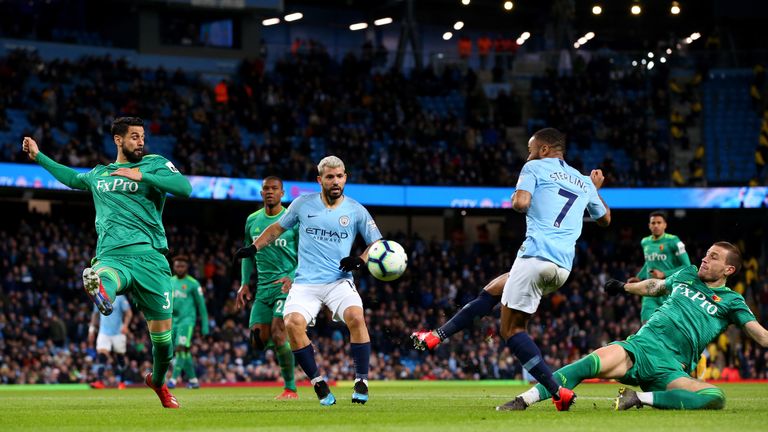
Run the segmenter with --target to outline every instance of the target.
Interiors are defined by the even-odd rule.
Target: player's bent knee
[[[290,333],[302,332],[306,330],[307,322],[305,318],[299,313],[289,313],[284,319],[285,326],[286,330]]]

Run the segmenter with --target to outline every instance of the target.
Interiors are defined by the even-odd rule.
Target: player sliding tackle
[[[590,177],[583,176],[564,161],[565,135],[551,127],[537,131],[530,139],[528,161],[522,169],[512,201],[513,210],[526,214],[526,238],[509,273],[498,277],[487,286],[478,298],[466,306],[444,326],[434,332],[421,331],[411,335],[417,348],[431,349],[451,334],[469,326],[475,317],[489,314],[497,302],[502,301],[500,334],[510,350],[524,366],[547,390],[547,395],[551,396],[558,410],[568,410],[576,397],[571,390],[563,387],[555,380],[539,349],[527,333],[526,327],[531,315],[536,311],[542,297],[560,288],[570,274],[575,252],[575,243],[581,233],[585,209],[600,226],[608,226],[610,222],[610,211],[597,193],[605,178],[600,170],[592,170]]]
[[[663,280],[653,279],[632,283],[609,280],[604,287],[609,294],[631,293],[646,296],[670,296],[639,331],[625,340],[614,342],[555,372],[555,379],[565,387],[573,388],[587,378],[616,379],[623,384],[639,386],[643,393],[621,387],[614,406],[618,411],[634,407],[651,406],[662,409],[722,409],[725,404],[725,395],[719,388],[689,376],[706,345],[732,324],[740,325],[748,335],[763,347],[768,347],[768,331],[758,323],[741,295],[726,287],[726,279],[740,270],[741,258],[738,248],[727,242],[717,242],[710,247],[699,268],[688,266]],[[549,397],[549,391],[539,384],[497,409],[504,410],[522,410],[535,403]]]

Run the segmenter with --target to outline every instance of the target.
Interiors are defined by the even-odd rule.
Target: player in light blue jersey
[[[283,311],[285,324],[294,356],[312,383],[321,404],[326,406],[335,404],[336,400],[318,369],[313,348],[306,331],[308,325],[314,325],[315,319],[323,305],[330,309],[334,320],[344,322],[350,330],[351,354],[355,364],[355,380],[352,402],[363,404],[368,400],[368,373],[371,350],[369,333],[366,326],[362,301],[356,290],[351,272],[360,268],[366,263],[369,246],[382,237],[379,230],[369,213],[361,204],[343,194],[347,176],[342,160],[334,156],[328,156],[318,163],[318,182],[321,186],[321,192],[302,196],[294,200],[280,220],[266,228],[252,245],[238,251],[236,257],[245,257],[262,249],[277,238],[285,231],[299,225],[298,265],[294,282],[287,297]],[[349,256],[354,240],[359,233],[368,246],[361,256]]]
[[[105,388],[104,379],[104,371],[110,363],[115,376],[118,381],[118,388],[125,388],[121,375],[126,365],[127,334],[129,330],[129,325],[133,315],[129,302],[124,295],[120,295],[115,298],[112,314],[102,316],[95,305],[93,311],[89,328],[88,339],[89,346],[94,345],[94,338],[98,327],[98,334],[95,339],[97,355],[97,363],[101,365],[97,368],[98,380],[90,385],[97,389]]]
[[[583,216],[585,208],[600,226],[607,226],[610,222],[610,211],[597,192],[604,180],[601,170],[594,170],[588,178],[564,162],[565,136],[555,129],[547,128],[536,132],[529,141],[529,158],[521,172],[516,191],[512,198],[514,210],[526,214],[527,229],[526,238],[509,273],[498,276],[487,285],[476,299],[466,305],[442,327],[432,331],[423,330],[412,333],[411,338],[418,349],[434,349],[439,343],[461,330],[470,326],[475,318],[489,314],[498,302],[502,303],[501,335],[510,349],[533,376],[550,390],[558,410],[568,410],[575,396],[569,389],[562,389],[562,394],[548,367],[543,361],[541,353],[525,331],[528,319],[537,308],[542,296],[550,293],[562,286],[570,272],[575,252],[575,243],[581,233]]]

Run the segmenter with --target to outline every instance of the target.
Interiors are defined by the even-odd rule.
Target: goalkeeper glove
[[[611,295],[617,295],[625,292],[624,288],[626,283],[613,279],[607,281],[604,285],[605,292]]]
[[[344,258],[340,260],[339,270],[346,272],[350,272],[355,270],[359,270],[365,263],[361,257],[357,256],[349,256]]]

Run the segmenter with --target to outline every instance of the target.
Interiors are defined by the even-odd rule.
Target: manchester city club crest
[[[348,216],[344,215],[339,218],[339,222],[342,227],[346,227],[348,226],[350,222],[350,218]]]

